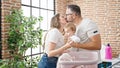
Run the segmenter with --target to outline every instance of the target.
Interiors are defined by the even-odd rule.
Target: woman
[[[50,27],[50,30],[48,32],[46,36],[45,43],[45,53],[47,53],[43,55],[38,65],[38,68],[56,68],[56,64],[59,56],[64,52],[65,52],[65,50],[71,47],[69,42],[68,44],[67,42],[64,46],[64,41],[62,33],[63,32],[63,28],[66,23],[66,20],[64,18],[60,17],[60,14],[56,14],[53,18],[52,16]]]

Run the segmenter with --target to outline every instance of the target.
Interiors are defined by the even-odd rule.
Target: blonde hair
[[[67,23],[64,28],[67,29],[69,29],[75,32],[76,30],[76,26],[72,23]]]
[[[59,16],[60,18],[60,14],[56,14],[56,15],[52,17],[50,24],[50,27],[53,28],[58,28],[58,30],[61,26]]]

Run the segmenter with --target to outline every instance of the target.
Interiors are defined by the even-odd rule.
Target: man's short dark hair
[[[68,5],[67,8],[69,8],[71,11],[77,13],[75,14],[81,16],[81,11],[79,6],[75,5]]]

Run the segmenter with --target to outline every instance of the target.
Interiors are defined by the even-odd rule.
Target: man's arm
[[[71,44],[73,47],[85,49],[92,50],[100,50],[101,48],[101,39],[100,34],[96,34],[98,35],[93,36],[90,38],[90,42],[81,44],[82,43],[73,43]]]

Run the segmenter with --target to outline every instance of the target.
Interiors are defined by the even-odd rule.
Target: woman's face
[[[64,16],[60,16],[60,22],[63,27],[67,22],[66,18]]]

